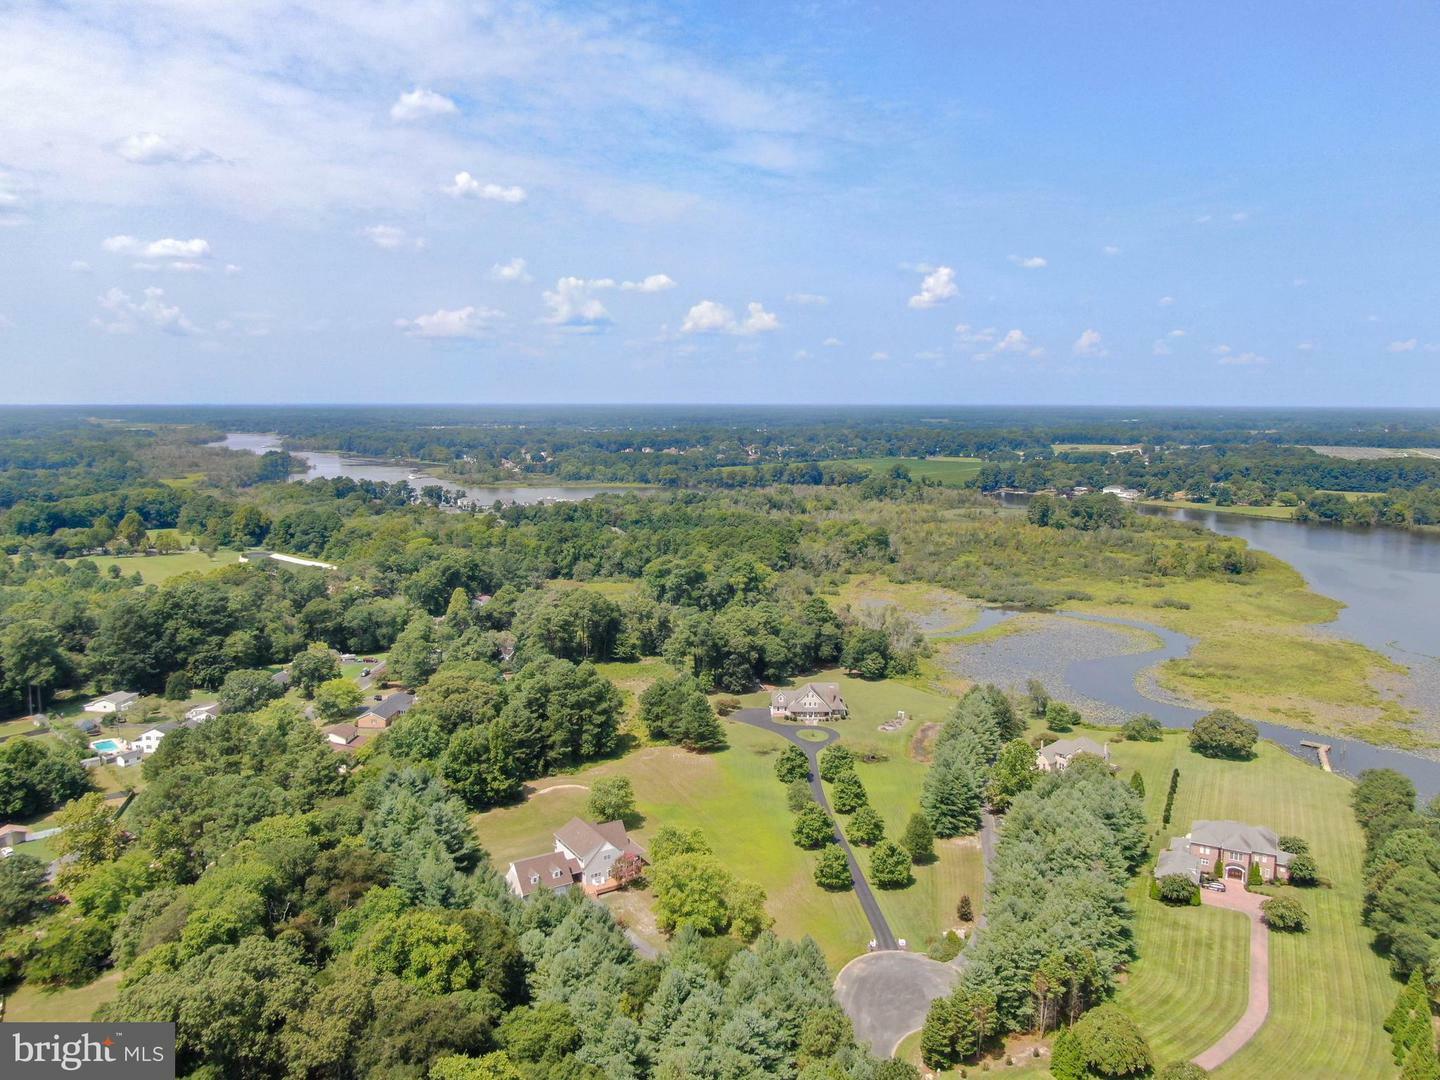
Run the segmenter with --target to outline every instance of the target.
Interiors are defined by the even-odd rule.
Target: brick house
[[[770,710],[771,717],[811,722],[841,719],[848,715],[848,707],[836,683],[808,683],[797,688],[777,690],[771,693]]]
[[[1202,877],[1213,877],[1217,858],[1221,863],[1222,878],[1247,881],[1251,865],[1258,866],[1261,877],[1265,882],[1288,880],[1288,867],[1294,855],[1280,850],[1277,836],[1271,829],[1230,820],[1194,821],[1187,836],[1174,838],[1157,860],[1154,874],[1157,879],[1172,874],[1182,874],[1198,884]]]

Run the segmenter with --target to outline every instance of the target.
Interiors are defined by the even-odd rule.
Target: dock
[[[1300,742],[1301,746],[1316,750],[1320,765],[1325,772],[1333,772],[1330,760],[1331,745],[1307,740]]]

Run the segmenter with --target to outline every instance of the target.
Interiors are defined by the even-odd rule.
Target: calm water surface
[[[307,469],[306,474],[294,476],[296,480],[346,477],[351,479],[393,483],[408,482],[417,490],[424,486],[437,485],[447,490],[461,493],[481,506],[488,506],[497,501],[506,504],[529,505],[542,502],[580,501],[605,492],[619,489],[596,485],[531,485],[510,487],[466,486],[438,478],[401,464],[328,451],[290,451],[293,456],[305,462]],[[281,436],[271,433],[228,433],[226,438],[212,445],[259,454],[282,449]]]

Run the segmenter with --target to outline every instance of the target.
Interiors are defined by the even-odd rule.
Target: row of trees
[[[1113,993],[1116,972],[1134,956],[1132,914],[1124,894],[1128,880],[1147,852],[1147,834],[1141,801],[1128,786],[1114,779],[1105,763],[1080,755],[1062,772],[1042,775],[1029,790],[1016,797],[1007,816],[992,867],[987,930],[971,947],[969,963],[956,993],[933,1008],[927,1020],[922,1050],[928,1065],[948,1066],[975,1055],[991,1035],[1010,1031],[1045,1030],[1065,1020],[1073,1023],[1088,1007]]]

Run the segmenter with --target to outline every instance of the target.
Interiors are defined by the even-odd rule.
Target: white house
[[[140,694],[129,692],[115,692],[90,701],[83,706],[83,711],[100,714],[111,714],[122,713],[129,710],[139,699]]]
[[[1100,758],[1108,763],[1110,759],[1108,744],[1102,745],[1087,737],[1083,736],[1071,739],[1064,739],[1042,746],[1037,752],[1037,767],[1041,772],[1063,771],[1077,754],[1090,754]]]
[[[771,717],[807,721],[843,719],[848,713],[848,707],[836,683],[808,683],[792,690],[778,689],[771,694],[770,711]]]
[[[155,752],[164,737],[178,726],[175,722],[165,722],[156,725],[142,732],[133,742],[134,747],[147,757]]]
[[[590,895],[598,895],[619,888],[622,882],[616,880],[612,869],[626,855],[647,863],[648,855],[628,834],[620,820],[594,825],[578,818],[573,818],[554,833],[554,851],[510,863],[505,879],[512,891],[523,898],[543,887],[561,893],[577,883]]]
[[[219,715],[219,706],[217,702],[212,702],[191,707],[185,714],[185,720],[202,722]]]

